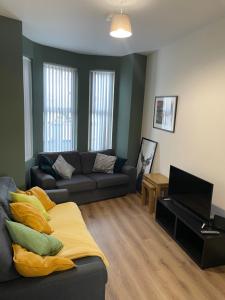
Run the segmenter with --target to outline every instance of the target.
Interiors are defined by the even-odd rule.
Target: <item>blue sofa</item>
[[[16,271],[13,264],[11,241],[5,225],[5,220],[11,218],[11,215],[9,207],[9,192],[17,189],[13,179],[9,177],[0,177],[0,299],[3,300],[41,300],[48,300],[52,299],[57,300],[101,300],[105,299],[105,287],[107,280],[107,271],[101,259],[97,257],[88,257],[76,260],[77,268],[65,272],[55,273],[45,277],[33,278],[25,278],[20,276]],[[66,193],[60,191],[51,192],[52,199],[57,202],[59,198],[61,203],[64,199]]]
[[[93,173],[93,168],[97,152],[87,152],[70,151],[66,152],[39,153],[37,157],[37,165],[31,168],[32,186],[39,186],[45,190],[60,189],[67,193],[68,200],[75,201],[78,205],[105,199],[123,196],[129,193],[134,193],[136,190],[136,176],[137,172],[135,167],[127,165],[124,165],[120,173],[109,174],[99,173]],[[72,165],[75,169],[71,179],[61,179],[57,180],[52,176],[45,173],[38,167],[41,156],[45,155],[53,161],[55,161],[60,154],[64,157],[66,161]],[[98,152],[108,155],[115,155],[115,151],[111,149]]]

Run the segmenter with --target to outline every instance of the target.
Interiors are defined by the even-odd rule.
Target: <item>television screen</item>
[[[202,179],[188,173],[173,166],[170,166],[169,186],[168,193],[169,197],[179,203],[186,207],[203,219],[210,220],[211,205],[213,189],[213,184],[210,183]]]

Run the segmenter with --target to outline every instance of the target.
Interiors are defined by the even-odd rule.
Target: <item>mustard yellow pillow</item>
[[[23,248],[17,244],[13,244],[13,249],[14,255],[13,259],[17,272],[21,275],[25,277],[35,277],[46,276],[54,272],[63,271],[71,269],[75,267],[75,265],[73,261],[67,258],[60,257],[54,256],[47,256],[43,257],[36,254],[28,251]]]
[[[37,186],[25,191],[17,190],[18,193],[26,194],[28,195],[32,195],[38,198],[38,199],[42,204],[47,211],[54,207],[56,204],[49,198],[47,194],[44,190]]]
[[[21,202],[17,202],[19,203],[11,203],[10,206],[12,215],[14,219],[14,220],[27,226],[37,231],[42,233],[51,234],[53,231],[51,227],[48,223],[45,218],[36,207],[29,203]]]
[[[32,204],[35,207],[39,210],[46,219],[46,220],[50,220],[50,216],[49,216],[41,202],[35,196],[31,195],[26,195],[26,194],[10,192],[11,197],[11,201],[14,202],[24,202]]]

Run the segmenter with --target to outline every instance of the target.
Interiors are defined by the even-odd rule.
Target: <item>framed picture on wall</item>
[[[155,97],[154,110],[153,127],[159,129],[164,130],[170,132],[174,132],[175,130],[175,126],[176,116],[177,106],[178,96],[157,96]]]
[[[141,191],[141,187],[142,183],[143,175],[151,172],[153,161],[154,159],[157,146],[157,142],[151,140],[146,138],[142,137],[142,139],[138,157],[137,164],[137,174],[136,187],[137,191]]]

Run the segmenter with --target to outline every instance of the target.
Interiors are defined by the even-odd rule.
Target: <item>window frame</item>
[[[23,83],[24,103],[24,154],[25,162],[26,162],[32,159],[34,155],[34,147],[33,142],[34,144],[33,123],[33,92],[32,63],[32,59],[24,55],[23,58]],[[26,124],[26,115],[27,111],[26,110],[25,112],[27,103],[25,103],[27,95],[25,95],[25,78],[24,73],[25,75],[24,66],[24,61],[27,61],[29,64],[29,74],[27,74],[29,79],[28,85],[29,93],[29,112],[28,110],[29,116],[29,124]],[[29,146],[28,148],[27,137],[29,135]],[[29,127],[29,134],[27,131],[28,125]]]
[[[91,121],[92,115],[92,99],[93,81],[92,83],[93,78],[92,76],[93,72],[97,72],[110,73],[114,75],[113,78],[113,93],[112,100],[113,98],[112,107],[112,122],[111,141],[111,146],[108,148],[112,148],[113,146],[113,139],[114,123],[114,119],[115,101],[115,95],[116,77],[116,70],[112,69],[91,69],[89,73],[89,106],[88,125],[88,151],[101,151],[106,149],[101,149],[95,150],[91,149],[91,138],[92,140],[91,133],[91,125],[92,119]]]
[[[42,133],[43,139],[43,151],[46,152],[53,152],[68,151],[72,151],[77,150],[77,146],[78,138],[77,140],[78,132],[78,68],[69,65],[54,63],[48,61],[44,61],[43,64],[43,123],[43,135]],[[73,87],[74,90],[72,102],[73,105],[71,113],[72,113],[72,122],[73,126],[72,127],[73,145],[72,149],[68,150],[52,150],[50,151],[45,149],[44,141],[45,123],[45,95],[45,81],[44,83],[45,77],[45,65],[55,66],[58,67],[67,68],[73,70],[74,74],[74,78]]]

